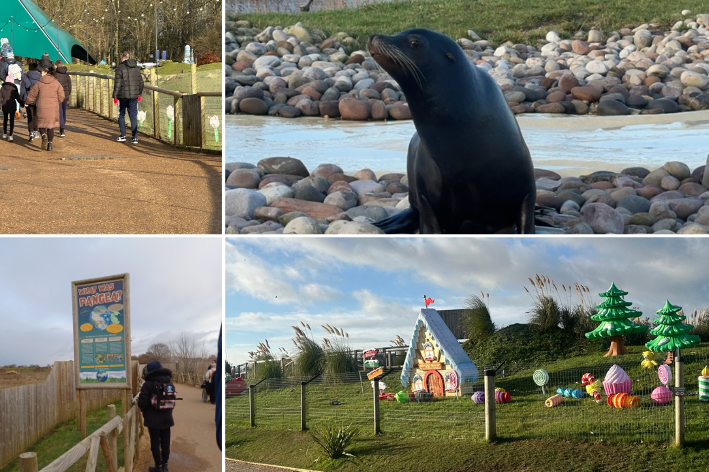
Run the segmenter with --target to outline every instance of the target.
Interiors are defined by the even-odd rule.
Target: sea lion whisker
[[[386,45],[389,57],[393,60],[399,64],[404,71],[409,73],[416,81],[419,88],[422,88],[421,78],[420,76],[421,72],[415,64],[405,55],[401,49],[395,46]]]

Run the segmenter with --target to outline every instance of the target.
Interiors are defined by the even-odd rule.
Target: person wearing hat
[[[9,74],[0,88],[0,98],[3,116],[3,139],[6,139],[12,143],[13,139],[15,114],[17,111],[17,103],[19,102],[21,107],[24,106],[24,102],[21,97],[14,83],[14,78],[13,74]],[[9,123],[9,134],[8,131],[8,121]]]
[[[138,406],[143,413],[144,424],[148,429],[155,467],[149,467],[149,472],[167,472],[170,452],[170,429],[174,424],[172,409],[165,409],[159,410],[152,406],[151,397],[154,393],[158,383],[166,383],[171,381],[172,373],[169,369],[165,368],[157,361],[153,361],[147,364],[147,373],[138,398]]]

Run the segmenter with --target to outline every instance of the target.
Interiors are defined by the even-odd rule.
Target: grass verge
[[[37,452],[39,470],[48,465],[81,441],[81,433],[77,430],[76,421],[72,420],[57,426],[24,452]],[[87,413],[87,434],[91,434],[108,422],[108,408],[101,408]],[[88,454],[85,454],[80,460],[67,470],[67,472],[81,472],[85,470]],[[17,459],[0,470],[0,472],[20,472],[19,459]],[[104,472],[108,471],[102,452],[99,450],[96,472]],[[123,464],[123,439],[119,436],[118,443],[118,463]],[[115,403],[117,414],[120,414],[122,406],[120,401]]]
[[[697,0],[691,0],[680,5],[659,0],[645,0],[641,2],[631,2],[616,0],[600,3],[594,3],[581,0],[561,0],[554,2],[537,2],[533,0],[416,0],[386,2],[350,9],[297,13],[238,14],[235,18],[249,20],[260,27],[281,25],[285,27],[300,22],[308,29],[319,28],[329,35],[342,31],[347,32],[357,40],[361,48],[371,34],[392,34],[411,28],[427,28],[442,32],[454,38],[467,37],[466,31],[471,29],[495,45],[508,41],[515,43],[534,44],[552,30],[567,38],[580,30],[587,31],[593,28],[608,32],[625,27],[634,27],[646,22],[669,26],[679,19],[681,9],[688,9],[695,13],[705,13],[706,4]]]

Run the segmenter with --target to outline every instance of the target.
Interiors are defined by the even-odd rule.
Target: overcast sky
[[[73,359],[73,339],[71,281],[87,279],[126,273],[130,274],[132,354],[140,354],[155,342],[168,342],[183,331],[192,334],[198,342],[205,342],[209,354],[216,354],[218,336],[222,315],[222,239],[218,237],[174,237],[75,237],[67,238],[45,237],[0,238],[0,365],[17,364],[51,364],[55,361]]]
[[[408,343],[424,294],[435,299],[434,309],[460,309],[466,296],[489,292],[492,317],[498,327],[526,321],[532,300],[522,287],[532,288],[527,278],[536,274],[549,276],[558,286],[578,283],[589,287],[594,305],[603,302],[597,294],[608,289],[612,282],[630,294],[625,298],[653,320],[667,299],[689,311],[709,307],[709,238],[665,238],[601,237],[579,238],[566,236],[562,238],[287,238],[229,238],[226,247],[226,358],[235,364],[248,361],[248,353],[266,338],[275,352],[280,346],[293,353],[292,326],[301,321],[309,323],[318,342],[327,333],[319,326],[326,323],[346,329],[350,336],[350,346],[354,348],[384,347],[398,334]]]

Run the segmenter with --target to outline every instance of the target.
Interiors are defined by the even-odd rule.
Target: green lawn
[[[494,44],[500,44],[506,41],[532,43],[544,38],[548,30],[555,30],[563,37],[569,37],[580,30],[587,31],[594,27],[606,32],[626,27],[634,27],[646,22],[670,25],[677,21],[681,10],[688,9],[696,14],[706,12],[706,3],[698,0],[691,0],[680,4],[658,0],[645,0],[638,2],[615,0],[601,3],[578,0],[561,0],[554,2],[540,2],[528,0],[415,0],[386,2],[353,9],[287,14],[242,14],[228,17],[250,20],[260,27],[281,25],[285,27],[300,22],[307,28],[318,28],[331,35],[341,31],[349,33],[363,46],[370,34],[393,34],[410,28],[421,27],[440,31],[454,38],[466,37],[467,30],[471,29]]]
[[[553,451],[559,465],[570,457],[593,456],[599,453],[601,445],[611,443],[614,449],[620,448],[636,459],[650,454],[653,460],[676,459],[687,465],[688,470],[701,470],[693,463],[706,453],[709,415],[709,404],[697,401],[697,377],[709,357],[709,345],[704,344],[685,352],[685,383],[689,396],[685,399],[686,439],[689,447],[682,451],[666,452],[674,434],[674,410],[672,405],[656,406],[649,397],[652,390],[660,384],[655,372],[640,367],[642,346],[629,347],[630,354],[609,360],[595,353],[532,366],[506,367],[504,377],[501,371],[496,384],[511,393],[512,403],[497,406],[497,431],[501,444],[488,447],[484,441],[484,405],[474,404],[468,396],[458,400],[449,398],[429,403],[380,402],[382,437],[374,437],[372,391],[369,382],[340,384],[314,383],[307,386],[306,402],[308,427],[315,430],[326,425],[355,424],[363,430],[352,451],[361,460],[321,464],[323,470],[385,470],[394,462],[399,470],[459,470],[464,461],[457,466],[442,456],[444,450],[457,451],[455,455],[489,455],[489,461],[483,470],[494,470],[502,463],[506,470],[561,470],[553,467],[544,469],[542,458]],[[319,455],[317,447],[308,435],[300,432],[300,385],[297,380],[276,388],[257,387],[255,395],[257,428],[250,428],[248,422],[248,396],[241,395],[228,399],[226,405],[227,457],[299,467],[316,467],[313,462]],[[617,410],[604,403],[598,405],[587,396],[582,399],[565,398],[560,407],[546,408],[543,402],[559,387],[583,388],[580,383],[582,373],[590,372],[601,381],[612,363],[620,364],[633,380],[633,393],[642,399],[638,409]],[[545,394],[532,381],[531,374],[537,367],[549,371],[550,381]],[[391,391],[401,390],[397,371],[384,379]],[[518,448],[530,450],[529,462],[513,453]],[[426,454],[419,454],[424,443],[436,443],[438,448],[425,447]],[[481,380],[473,388],[483,389]],[[591,467],[583,470],[607,470]]]
[[[25,451],[26,452],[37,452],[38,466],[40,470],[63,454],[81,441],[81,435],[76,426],[77,421],[73,420],[59,425]],[[105,407],[87,413],[87,435],[92,433],[108,422],[108,411]],[[85,470],[88,454],[85,454],[80,460],[66,471],[70,472],[81,472]],[[20,472],[19,458],[0,470],[0,472]],[[104,472],[108,471],[103,455],[99,449],[98,464],[95,471]],[[123,465],[123,437],[118,438],[118,463]],[[118,415],[120,415],[122,406],[120,401],[114,403]]]

